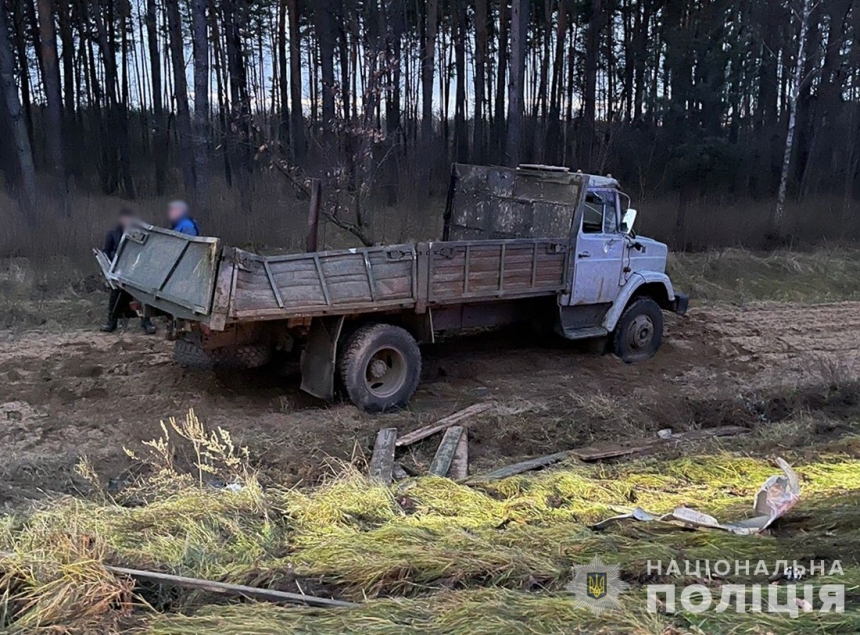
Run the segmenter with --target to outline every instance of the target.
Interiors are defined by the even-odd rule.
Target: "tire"
[[[359,328],[348,337],[339,359],[338,368],[340,380],[351,402],[359,408],[367,412],[384,412],[404,407],[413,394],[419,382],[421,370],[421,355],[417,342],[404,328],[387,324],[371,324]]]
[[[661,345],[663,333],[663,317],[661,307],[651,297],[642,297],[633,301],[623,312],[612,335],[613,352],[623,361],[629,364],[647,360],[654,356]]]
[[[246,345],[235,347],[225,347],[213,349],[204,349],[196,342],[183,339],[174,342],[174,360],[183,368],[204,370],[218,368],[251,369],[265,365],[271,358],[271,347],[263,345]]]

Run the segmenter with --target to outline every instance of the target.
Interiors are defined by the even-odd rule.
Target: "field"
[[[856,632],[860,626],[860,506],[860,356],[856,339],[860,326],[860,252],[836,249],[763,256],[739,250],[680,256],[671,265],[676,284],[697,299],[688,317],[669,317],[662,352],[647,364],[628,366],[589,347],[502,331],[427,347],[423,381],[409,410],[381,416],[364,415],[348,404],[323,405],[299,392],[296,369],[285,364],[251,373],[212,374],[183,371],[171,363],[171,343],[140,334],[133,323],[117,335],[96,333],[105,297],[97,281],[60,262],[35,272],[25,260],[7,261],[0,269],[0,318],[1,446],[6,450],[0,470],[0,553],[0,627],[22,632],[263,633],[737,633]],[[470,471],[476,474],[526,458],[601,442],[653,437],[664,427],[678,432],[736,424],[752,430],[743,437],[685,445],[648,458],[589,465],[568,461],[553,469],[473,487],[438,478],[410,478],[389,488],[371,485],[361,476],[378,428],[394,426],[404,433],[473,403],[491,400],[497,406],[469,424]],[[812,585],[845,583],[846,613],[804,615],[646,612],[644,584],[670,581],[648,570],[647,562],[678,560],[754,560],[841,561],[845,576],[809,578]],[[660,514],[684,503],[724,520],[746,516],[758,487],[774,473],[776,455],[795,466],[803,488],[800,503],[766,535],[753,537],[634,524],[593,531],[591,523],[637,505]],[[364,602],[360,608],[313,610],[231,601],[209,592],[137,586],[102,569],[102,562]],[[621,577],[633,588],[622,596],[623,608],[596,616],[576,606],[564,590],[574,566],[595,556],[620,565]],[[418,473],[425,471],[439,441],[435,436],[404,451],[401,463]],[[769,583],[750,573],[671,580],[673,584],[702,582],[717,596],[724,584]],[[233,480],[244,484],[240,492],[222,487]],[[160,424],[176,416],[177,428]]]

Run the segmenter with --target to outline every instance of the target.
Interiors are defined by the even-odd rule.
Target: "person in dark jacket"
[[[130,305],[132,298],[128,293],[121,289],[116,288],[111,290],[109,301],[107,322],[101,327],[101,331],[109,333],[117,329],[119,318],[127,316],[132,313]],[[126,229],[135,218],[134,212],[127,208],[122,208],[119,213],[117,225],[106,234],[102,250],[109,260],[113,261],[119,248],[122,237]],[[157,331],[148,316],[141,319],[141,328],[148,334],[153,334]]]
[[[168,203],[168,219],[172,230],[184,234],[192,236],[200,236],[199,227],[196,222],[191,216],[188,204],[180,200],[176,200]]]

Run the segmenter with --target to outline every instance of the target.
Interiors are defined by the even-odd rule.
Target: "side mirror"
[[[622,229],[623,233],[628,234],[632,234],[634,225],[637,215],[637,210],[632,208],[628,208],[624,215],[622,219]]]

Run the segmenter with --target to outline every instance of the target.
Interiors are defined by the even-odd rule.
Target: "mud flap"
[[[300,365],[302,376],[301,389],[314,396],[326,400],[332,400],[334,396],[334,376],[336,365],[337,345],[344,321],[344,316],[314,318],[311,327],[309,339],[301,355]]]

